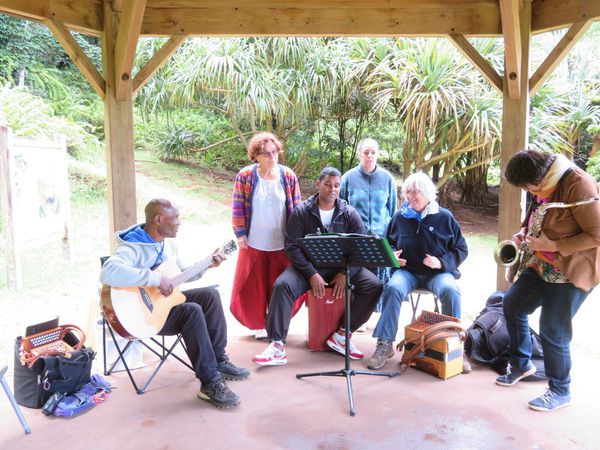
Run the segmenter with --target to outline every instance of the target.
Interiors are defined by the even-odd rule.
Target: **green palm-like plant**
[[[394,109],[400,122],[404,124],[406,137],[403,154],[403,176],[407,177],[414,168],[418,170],[428,168],[427,159],[441,154],[443,148],[438,145],[450,144],[445,140],[452,136],[458,137],[458,118],[466,102],[466,93],[470,81],[465,74],[467,69],[466,64],[457,58],[453,50],[445,41],[422,39],[400,40],[395,50],[375,70],[371,87],[377,108],[381,111],[390,106]],[[442,167],[437,163],[434,171],[438,171]]]

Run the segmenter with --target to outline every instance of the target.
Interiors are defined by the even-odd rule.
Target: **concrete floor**
[[[356,415],[349,416],[348,396],[345,378],[313,377],[300,380],[294,376],[298,373],[342,369],[344,364],[343,357],[329,352],[312,353],[306,350],[305,337],[296,333],[288,339],[288,366],[259,368],[251,363],[250,356],[263,350],[265,344],[248,335],[231,337],[228,350],[234,362],[251,367],[251,376],[247,381],[231,382],[230,386],[242,399],[241,406],[231,410],[219,410],[195,397],[199,386],[188,369],[174,361],[167,362],[145,395],[135,394],[124,372],[108,378],[115,388],[107,400],[82,415],[69,419],[42,416],[40,410],[22,409],[33,433],[25,435],[5,396],[0,394],[0,449],[292,449],[507,449],[522,448],[543,449],[600,448],[597,425],[599,392],[597,380],[600,364],[596,358],[587,359],[583,353],[574,353],[573,381],[573,401],[570,407],[551,413],[534,412],[527,408],[527,401],[541,394],[545,387],[544,383],[522,382],[509,389],[494,385],[495,374],[485,367],[475,366],[473,372],[443,381],[429,374],[412,369],[395,378],[358,375],[352,377]],[[375,341],[369,334],[354,334],[357,345],[369,355]],[[385,366],[385,370],[397,370],[399,358],[398,354]],[[353,370],[366,370],[365,362],[352,362]],[[148,373],[150,369],[141,369],[134,372],[139,378]]]

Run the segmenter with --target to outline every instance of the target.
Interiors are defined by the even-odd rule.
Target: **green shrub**
[[[57,135],[65,135],[67,143],[67,149],[71,155],[83,155],[89,152],[96,153],[102,150],[102,143],[81,124],[65,118],[57,117],[51,105],[43,99],[32,94],[25,88],[11,88],[8,84],[0,85],[0,114],[4,119],[15,135],[40,139],[55,139]]]
[[[587,172],[598,182],[600,182],[600,153],[596,153],[593,157],[589,158],[587,165]]]

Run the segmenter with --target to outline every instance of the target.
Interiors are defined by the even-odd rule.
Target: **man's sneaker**
[[[472,370],[472,368],[471,364],[466,355],[463,355],[463,367],[462,372],[463,374],[467,374],[471,372]]]
[[[202,383],[198,396],[200,398],[208,401],[217,407],[223,409],[235,407],[240,403],[240,398],[230,390],[225,381],[220,376],[215,380],[208,383]]]
[[[516,370],[512,370],[509,364],[507,368],[507,373],[496,378],[496,384],[502,386],[508,387],[512,386],[522,379],[528,376],[533,375],[536,371],[536,367],[529,361],[528,365],[524,371]]]
[[[363,324],[355,330],[355,333],[365,333],[367,330],[367,323],[365,323]]]
[[[332,349],[344,355],[345,355],[346,341],[346,337],[335,332],[327,339],[327,345]],[[354,346],[352,341],[350,338],[349,355],[350,359],[356,360],[360,360],[364,357],[364,353]]]
[[[376,370],[381,368],[385,365],[386,361],[394,355],[393,342],[394,341],[378,338],[375,350],[373,354],[369,359],[367,363],[367,368],[372,370]]]
[[[252,359],[256,364],[263,366],[272,366],[283,365],[287,364],[287,358],[285,348],[279,349],[275,344],[275,342],[271,342],[269,345],[262,353],[254,355]]]
[[[255,339],[258,340],[265,340],[268,338],[268,334],[266,330],[267,329],[258,329],[256,330],[255,331]]]
[[[224,353],[223,359],[219,362],[217,367],[219,372],[222,374],[225,379],[230,380],[242,380],[247,379],[250,373],[248,369],[235,366],[230,360],[228,355]]]
[[[543,395],[530,401],[528,404],[530,408],[537,411],[541,411],[546,412],[551,411],[565,407],[570,405],[570,395],[562,396],[554,392],[547,388]]]

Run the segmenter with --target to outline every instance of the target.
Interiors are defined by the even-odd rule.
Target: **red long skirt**
[[[277,278],[290,264],[283,250],[275,251],[263,251],[248,247],[248,249],[240,249],[238,256],[236,270],[233,283],[230,309],[234,317],[242,324],[252,330],[265,329],[267,313],[273,285]],[[293,315],[295,315],[302,305],[305,296],[301,296],[294,304]]]

